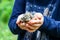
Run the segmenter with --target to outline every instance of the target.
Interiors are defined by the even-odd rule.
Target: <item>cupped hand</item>
[[[43,26],[44,19],[43,15],[40,13],[36,13],[32,19],[33,20],[31,20],[27,23],[26,27],[28,27],[27,31],[32,32],[34,32],[41,27],[42,24]]]

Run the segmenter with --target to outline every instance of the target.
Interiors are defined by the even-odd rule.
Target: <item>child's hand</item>
[[[43,15],[40,13],[36,13],[34,16],[34,18],[28,22],[29,23],[25,26],[28,27],[27,31],[32,32],[33,32],[40,28],[43,23],[44,19]]]
[[[25,25],[26,27],[26,23],[21,21],[21,17],[24,15],[22,14],[23,15],[19,15],[17,19],[16,23],[20,29],[25,30],[26,29]]]

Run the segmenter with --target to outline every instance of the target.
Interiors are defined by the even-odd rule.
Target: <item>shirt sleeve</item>
[[[44,16],[44,21],[43,25],[39,28],[39,30],[44,32],[53,37],[60,38],[60,7],[59,9],[60,5],[60,2],[57,8],[57,10],[56,12],[55,10],[56,14],[53,14],[55,18],[51,18]],[[56,15],[57,15],[57,16],[56,17]]]
[[[8,24],[10,29],[13,34],[17,34],[25,32],[25,30],[21,30],[16,24],[17,17],[21,14],[25,12],[25,6],[26,0],[15,0],[15,3],[13,8],[12,15],[11,16]]]
[[[59,39],[60,35],[60,21],[56,21],[53,19],[47,18],[49,17],[43,17],[45,18],[44,21],[43,26],[42,24],[41,28],[38,29],[43,32],[44,32],[53,37],[58,37]]]

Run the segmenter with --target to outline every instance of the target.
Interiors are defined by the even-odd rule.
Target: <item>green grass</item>
[[[9,29],[8,25],[3,23],[0,23],[0,40],[17,40],[17,35],[13,35]]]
[[[14,0],[0,0],[0,40],[17,40],[17,35],[12,34],[8,26],[8,23],[10,16],[11,15],[14,2]]]

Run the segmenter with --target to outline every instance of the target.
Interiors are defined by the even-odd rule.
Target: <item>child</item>
[[[59,37],[60,39],[60,7],[59,9],[60,5],[60,0],[15,0],[15,2],[13,10],[9,23],[9,27],[11,31],[13,34],[17,34],[18,36],[18,40],[28,40],[28,38],[26,39],[24,39],[25,35],[27,31],[32,33],[33,31],[32,38],[31,40],[36,40],[35,38],[37,37],[36,34],[37,34],[37,30],[41,32],[41,35],[38,37],[41,39],[36,39],[39,40],[60,40]],[[31,13],[33,10],[35,12],[34,16],[31,20],[26,23],[25,22],[21,22],[21,20],[19,20],[21,16],[21,14],[26,13],[26,10]],[[43,15],[43,13],[46,14],[44,12],[45,8],[46,10],[47,8],[48,12],[47,16],[45,15]],[[28,3],[28,5],[25,4]],[[26,7],[27,7],[27,8],[26,9]],[[45,10],[45,12],[46,12],[46,11]],[[45,35],[42,35],[43,34]],[[43,36],[44,36],[44,37],[43,38]]]

